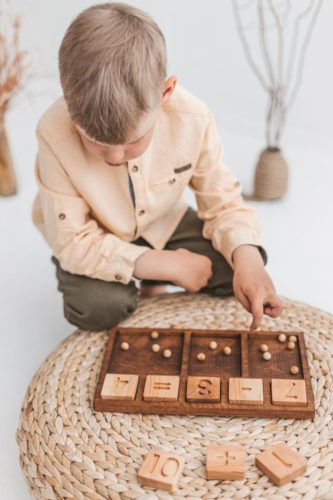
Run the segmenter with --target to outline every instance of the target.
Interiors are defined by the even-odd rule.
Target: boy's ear
[[[176,76],[172,76],[167,79],[166,79],[164,87],[162,94],[161,100],[161,104],[165,103],[171,96],[174,91],[175,88],[177,83],[177,78]]]

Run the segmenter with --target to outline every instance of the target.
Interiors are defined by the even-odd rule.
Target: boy
[[[65,316],[69,322],[85,330],[109,329],[130,315],[137,306],[139,295],[134,279],[141,280],[141,296],[147,296],[147,286],[151,289],[150,295],[164,291],[163,285],[169,283],[177,285],[189,292],[202,292],[222,297],[233,295],[253,314],[252,329],[259,327],[263,312],[275,318],[282,312],[283,305],[265,268],[267,254],[261,244],[259,234],[261,227],[253,209],[244,204],[239,183],[223,163],[222,150],[214,117],[205,103],[178,84],[175,75],[167,78],[165,40],[159,28],[148,14],[127,4],[110,2],[91,6],[76,17],[66,31],[59,50],[59,69],[63,93],[41,117],[37,126],[38,153],[35,166],[35,177],[39,187],[33,208],[33,221],[52,249],[59,289],[63,294]],[[192,210],[181,195],[188,184],[195,194],[199,211]]]

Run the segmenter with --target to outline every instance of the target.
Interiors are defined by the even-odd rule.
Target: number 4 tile
[[[134,400],[136,393],[138,382],[138,375],[132,374],[121,374],[107,373],[104,380],[101,392],[101,399],[122,400]]]

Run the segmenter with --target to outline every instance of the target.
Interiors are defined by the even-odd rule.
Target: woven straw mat
[[[333,499],[333,425],[332,420],[333,398],[332,384],[333,362],[333,316],[306,304],[284,298],[286,308],[277,320],[264,315],[260,330],[303,330],[305,334],[316,407],[316,420],[277,419],[112,413],[92,411],[92,402],[107,339],[107,331],[92,332],[76,330],[59,344],[38,369],[30,382],[23,402],[16,440],[20,449],[20,462],[33,497],[39,499],[182,499],[286,499]],[[159,327],[227,329],[247,329],[251,322],[251,316],[233,296],[223,299],[201,293],[176,292],[141,300],[136,311],[119,325],[135,327]],[[307,459],[308,467],[304,475],[281,487],[277,487],[254,466],[255,455],[279,441],[283,441]],[[137,475],[145,456],[152,449],[179,454],[185,458],[185,466],[176,489],[172,493],[139,485]],[[242,444],[247,450],[246,480],[230,481],[205,480],[206,448],[207,444],[221,444],[230,442]]]

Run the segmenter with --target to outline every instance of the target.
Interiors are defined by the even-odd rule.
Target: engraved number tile
[[[271,385],[272,397],[272,404],[274,405],[295,406],[293,405],[302,406],[306,406],[307,404],[306,385],[304,380],[277,379],[272,379]]]
[[[191,402],[220,402],[221,393],[220,388],[220,377],[190,376],[187,379],[186,401]]]
[[[104,380],[103,385],[101,392],[101,399],[122,400],[134,400],[136,393],[138,382],[138,375],[132,374],[121,374],[107,373]]]

